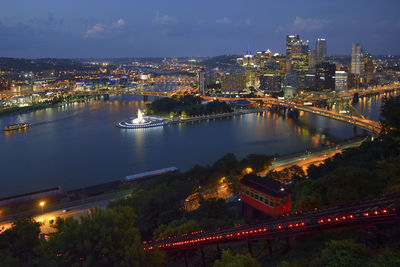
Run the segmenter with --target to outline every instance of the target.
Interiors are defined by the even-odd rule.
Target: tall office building
[[[250,67],[245,67],[244,74],[245,72],[246,87],[251,87],[258,88],[259,86],[259,82],[257,79],[257,72],[256,68]]]
[[[276,74],[265,74],[260,77],[260,88],[261,90],[265,90],[271,92],[278,92],[282,90],[281,86],[282,86],[282,77]]]
[[[334,75],[335,77],[336,66],[335,64],[331,64],[327,62],[323,62],[316,65],[316,78],[315,76],[316,84],[316,89],[319,90],[324,90],[328,89],[333,90],[335,89],[335,80]]]
[[[305,75],[304,82],[304,88],[310,90],[315,90],[316,88],[316,77],[315,73],[308,73]]]
[[[287,35],[286,38],[286,56],[290,56],[292,51],[292,47],[300,44],[300,39],[299,35]]]
[[[231,73],[227,73],[221,77],[221,90],[227,92],[237,92],[244,89],[246,86],[246,77],[244,73],[235,73],[229,74]]]
[[[314,71],[315,69],[315,65],[317,64],[316,59],[316,51],[311,49],[309,49],[308,54],[308,58],[309,70],[310,70]]]
[[[204,95],[205,93],[205,72],[206,71],[202,70],[198,73],[199,83],[199,94]]]
[[[357,43],[358,44],[352,44],[351,64],[351,73],[358,75],[362,75],[364,72],[364,61],[363,50],[361,45]]]
[[[309,50],[309,45],[308,41],[304,42],[301,41],[297,44],[292,46],[291,50],[290,63],[290,73],[291,75],[295,75],[299,76],[300,86],[304,80],[304,75],[308,72],[309,68],[309,60],[308,56]]]
[[[367,51],[364,56],[364,68],[365,74],[371,74],[375,72],[375,67],[371,54],[370,55]]]
[[[255,63],[255,60],[253,56],[250,51],[250,45],[248,45],[248,47],[247,54],[244,55],[243,60],[243,66],[246,67],[254,67]]]
[[[257,54],[255,58],[255,66],[256,64],[258,68],[259,67],[263,68],[266,63],[272,60],[272,54],[270,50],[265,51],[257,52]]]
[[[324,61],[325,61],[326,57],[326,39],[322,38],[318,38],[316,42],[316,46],[315,50],[316,56],[316,64],[320,63]]]
[[[299,35],[287,35],[286,38],[286,73],[287,75],[291,74],[291,66],[290,62],[291,62],[292,51],[294,47],[302,45],[300,43],[300,39]]]
[[[347,90],[347,73],[344,71],[336,71],[335,74],[335,91],[338,91],[336,92]]]

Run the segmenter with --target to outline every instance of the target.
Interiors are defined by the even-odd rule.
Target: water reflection
[[[75,103],[56,108],[37,111],[25,114],[8,116],[0,118],[0,127],[24,120],[33,124],[27,131],[11,134],[0,133],[0,165],[2,172],[0,176],[1,188],[0,197],[59,185],[67,189],[110,181],[134,173],[172,166],[185,169],[197,164],[210,164],[228,152],[233,152],[239,159],[251,153],[268,154],[288,154],[346,139],[354,135],[352,127],[344,123],[302,112],[296,120],[270,112],[251,114],[238,117],[162,127],[130,130],[115,127],[116,122],[135,115],[138,108],[144,108],[146,104],[141,97],[111,97],[109,102],[99,100],[83,103]],[[373,109],[379,106],[378,98],[373,106],[369,104],[373,101],[360,101],[360,109]]]

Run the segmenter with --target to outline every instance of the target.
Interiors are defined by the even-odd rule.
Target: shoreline
[[[69,96],[65,97],[61,100],[54,103],[44,103],[36,104],[28,106],[20,107],[12,107],[0,110],[0,117],[11,115],[18,115],[32,112],[44,109],[61,107],[67,104],[69,104],[81,102],[87,100],[91,101],[92,100],[96,98],[94,96],[80,95],[71,95],[76,97],[78,98],[69,98]]]
[[[118,127],[124,129],[140,129],[158,127],[172,125],[177,124],[181,124],[193,122],[200,122],[200,121],[216,119],[221,118],[227,118],[260,112],[264,112],[266,109],[249,109],[251,110],[237,111],[227,113],[223,113],[208,115],[202,115],[188,118],[180,119],[169,119],[161,116],[157,118],[157,115],[147,116],[144,117],[151,118],[156,118],[164,121],[162,123],[150,124],[146,124],[134,126],[131,127],[122,125],[122,123],[130,119],[132,119],[135,117],[130,117],[120,121],[115,125]]]

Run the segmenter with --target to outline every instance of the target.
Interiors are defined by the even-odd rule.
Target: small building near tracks
[[[254,174],[247,174],[240,181],[240,196],[244,206],[244,215],[246,219],[252,219],[253,215],[253,209],[259,210],[264,214],[275,217],[291,211],[291,195],[286,186],[270,178],[262,178]]]

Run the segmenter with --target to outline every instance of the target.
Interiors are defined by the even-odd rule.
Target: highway
[[[45,205],[43,215],[41,214],[41,210],[37,209],[10,215],[8,216],[0,217],[0,233],[5,230],[11,227],[12,222],[15,218],[20,217],[26,217],[28,216],[33,218],[39,222],[44,223],[41,228],[42,233],[48,233],[54,231],[50,226],[50,221],[58,217],[63,217],[61,218],[70,217],[78,218],[82,215],[87,214],[90,209],[94,207],[98,207],[102,209],[106,208],[109,201],[113,200],[130,193],[130,190],[125,191],[101,195],[81,200],[54,205],[47,207]]]
[[[321,164],[325,160],[341,152],[346,149],[360,146],[362,142],[363,142],[368,138],[362,138],[364,139],[359,139],[346,142],[320,150],[312,152],[297,153],[297,154],[287,156],[278,158],[273,161],[271,165],[270,169],[259,172],[258,175],[265,176],[271,169],[275,171],[279,171],[285,168],[295,165],[302,167],[304,171],[312,164],[317,165]]]

